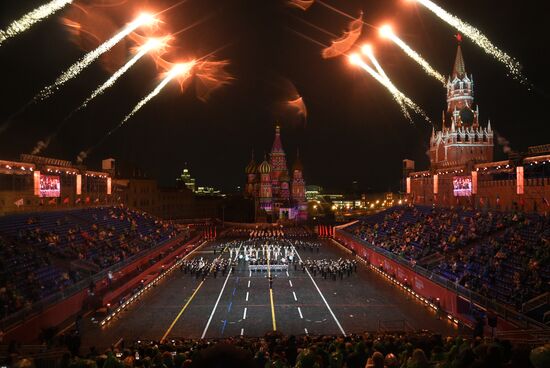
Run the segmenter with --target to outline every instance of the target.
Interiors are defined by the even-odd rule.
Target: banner
[[[516,184],[517,194],[519,195],[524,194],[524,169],[522,166],[518,166],[517,168],[516,166]]]

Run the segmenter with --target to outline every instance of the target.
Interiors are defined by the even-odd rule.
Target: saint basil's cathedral
[[[269,158],[265,157],[262,163],[257,164],[253,156],[245,171],[247,178],[244,194],[246,198],[253,199],[255,204],[255,216],[256,222],[262,222],[283,220],[307,221],[307,203],[305,195],[305,182],[303,178],[303,168],[298,154],[292,168],[292,178],[289,174],[286,157],[281,140],[280,126],[275,127],[275,136]]]

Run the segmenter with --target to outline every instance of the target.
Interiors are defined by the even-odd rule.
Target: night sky
[[[299,147],[307,183],[320,185],[332,191],[350,189],[352,180],[358,180],[362,191],[398,188],[403,158],[416,160],[418,170],[427,167],[427,151],[431,126],[417,116],[413,125],[405,119],[387,91],[365,73],[351,66],[344,57],[327,60],[320,58],[320,47],[296,35],[291,28],[328,45],[331,37],[298,20],[304,20],[339,35],[350,20],[316,3],[306,12],[285,6],[284,0],[189,0],[184,4],[161,15],[165,32],[174,32],[206,17],[205,21],[179,36],[166,58],[170,60],[201,56],[224,46],[213,58],[229,60],[233,82],[215,92],[207,102],[198,101],[192,87],[182,94],[174,82],[94,152],[85,163],[91,168],[99,168],[101,159],[113,157],[139,166],[166,185],[172,185],[186,163],[199,183],[231,191],[245,182],[244,171],[253,149],[258,160],[270,150],[276,121],[281,124],[283,144],[291,163]],[[509,140],[513,150],[524,151],[530,145],[550,143],[548,112],[550,79],[548,55],[550,51],[544,2],[521,1],[437,0],[438,4],[483,31],[498,46],[520,61],[525,75],[537,88],[532,92],[508,76],[506,68],[465,38],[463,48],[467,72],[474,75],[476,103],[480,106],[481,123],[485,126],[488,118],[497,134]],[[77,1],[80,8],[71,6],[0,46],[2,97],[0,105],[0,124],[23,106],[43,87],[53,82],[58,75],[98,42],[103,41],[136,16],[140,9],[160,11],[178,0],[146,1],[121,0]],[[72,118],[42,155],[74,161],[80,151],[93,145],[125,116],[158,82],[158,71],[151,58],[145,57],[110,90]],[[131,42],[125,41],[46,101],[30,107],[16,118],[12,126],[0,135],[0,159],[16,159],[20,153],[30,153],[36,142],[51,133],[60,121],[129,58]],[[455,31],[426,9],[400,0],[377,0],[347,1],[325,0],[353,16],[364,10],[365,21],[377,25],[390,21],[397,34],[428,60],[437,70],[446,75],[451,72],[456,50]],[[445,104],[445,91],[437,81],[428,76],[396,46],[380,38],[377,30],[364,26],[362,39],[373,43],[378,58],[395,85],[421,106],[438,126]],[[1,0],[0,5],[0,28],[47,0]],[[292,83],[303,97],[309,113],[307,121],[279,107],[289,98]],[[81,21],[90,36],[85,42],[76,42],[59,19],[70,16]],[[497,159],[504,157],[501,146],[496,148]]]

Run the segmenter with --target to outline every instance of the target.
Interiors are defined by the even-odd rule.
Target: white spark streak
[[[364,61],[358,54],[354,54],[350,57],[350,61],[354,64],[359,66],[366,71],[374,78],[380,83],[388,89],[393,96],[396,101],[400,104],[399,100],[409,108],[415,112],[423,117],[426,121],[430,122],[430,121],[425,112],[415,103],[408,97],[400,91],[395,86],[390,80],[383,77],[379,74],[367,64]]]
[[[192,68],[195,64],[195,62],[188,62],[190,63],[177,64],[159,84],[156,88],[139,102],[134,108],[122,121],[115,129],[115,130],[119,128],[127,121],[137,112],[152,99],[159,94],[166,85],[172,80],[177,77],[182,76],[190,76],[190,72]],[[113,130],[109,132],[109,136],[114,131]]]
[[[114,85],[117,80],[124,74],[138,61],[149,52],[157,47],[158,47],[158,43],[154,41],[150,41],[144,45],[140,49],[138,53],[133,57],[123,66],[118,70],[104,83],[93,92],[81,105],[77,110],[79,110],[87,106],[89,102],[98,96],[105,92],[105,90],[109,88]]]
[[[66,5],[71,4],[74,0],[53,0],[48,3],[41,6],[31,11],[20,18],[14,21],[4,30],[0,30],[0,47],[2,43],[10,38],[14,37],[30,28],[35,24],[48,17],[65,7]]]
[[[366,45],[362,47],[362,52],[368,57],[371,62],[375,67],[378,74],[391,83],[389,78],[379,63],[374,54],[370,45]],[[398,103],[403,114],[409,121],[409,122],[413,123],[412,119],[409,113],[403,100],[397,95],[392,93],[394,100]]]
[[[471,40],[481,48],[488,54],[492,56],[506,66],[514,78],[520,81],[520,82],[528,84],[527,80],[521,73],[521,64],[505,52],[501,50],[496,46],[478,29],[457,17],[449,13],[431,1],[427,0],[416,0],[432,12],[441,19],[456,29]]]
[[[444,87],[446,86],[446,81],[444,76],[433,68],[424,58],[409,46],[389,29],[388,32],[383,34],[386,36],[404,51],[407,55],[421,66],[426,73],[441,82]]]
[[[60,75],[53,84],[48,86],[41,90],[34,100],[42,100],[51,96],[60,87],[70,80],[74,78],[93,62],[103,54],[108,51],[132,32],[141,26],[151,22],[155,19],[150,14],[143,14],[127,25],[124,29],[95,49],[87,54],[81,59],[68,68],[65,72]]]

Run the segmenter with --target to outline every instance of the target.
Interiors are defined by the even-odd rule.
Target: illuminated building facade
[[[255,199],[256,221],[266,221],[270,218],[274,220],[293,220],[302,221],[307,219],[307,203],[305,193],[305,182],[303,176],[303,167],[298,155],[292,169],[292,177],[290,177],[285,153],[282,144],[280,126],[275,127],[275,136],[270,155],[257,165],[253,156],[245,171],[246,176],[245,197]]]
[[[416,204],[444,206],[463,206],[481,209],[520,210],[544,213],[550,213],[550,179],[548,173],[550,166],[550,145],[530,147],[526,153],[512,153],[507,160],[493,162],[494,134],[489,121],[485,127],[479,122],[479,108],[474,105],[474,87],[473,76],[467,74],[460,44],[457,49],[453,70],[447,82],[447,109],[443,112],[442,127],[439,131],[433,130],[430,140],[430,169],[423,171],[415,171],[415,162],[408,160],[403,161],[404,188],[407,194],[407,199]]]
[[[490,120],[485,128],[479,124],[479,108],[474,106],[474,84],[472,75],[467,75],[460,43],[457,49],[453,70],[447,81],[447,110],[443,112],[442,121],[442,127],[441,131],[432,130],[429,153],[431,168],[451,168],[472,164],[492,161],[494,148],[493,137]]]
[[[187,167],[185,167],[182,173],[179,178],[176,179],[179,188],[181,188],[185,187],[193,192],[196,192],[196,182],[194,178],[192,178],[190,173]]]

